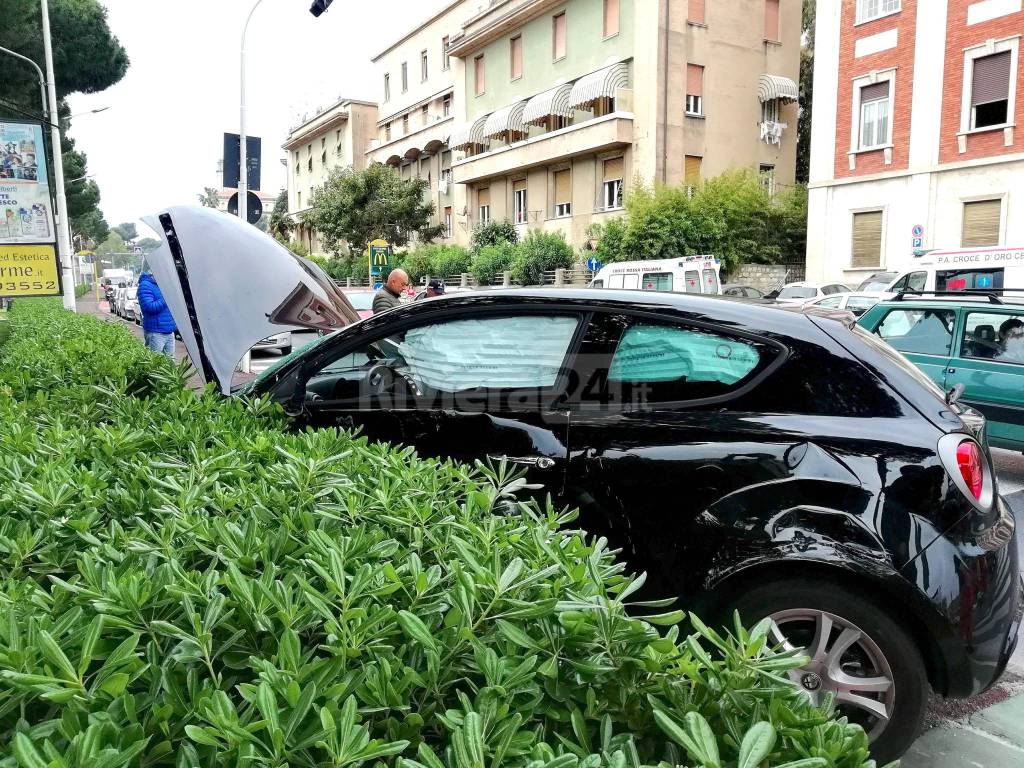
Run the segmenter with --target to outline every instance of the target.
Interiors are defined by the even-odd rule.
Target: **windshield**
[[[346,297],[356,311],[367,311],[372,309],[374,294],[369,292],[345,293]]]
[[[812,298],[817,295],[817,291],[815,287],[799,286],[787,286],[782,290],[778,296],[779,299],[801,299]]]
[[[862,282],[858,287],[858,291],[884,291],[898,275],[893,271],[892,273],[881,273],[873,275]]]

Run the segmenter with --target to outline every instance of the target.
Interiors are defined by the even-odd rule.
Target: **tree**
[[[96,0],[51,0],[49,5],[57,95],[60,100],[72,93],[93,93],[102,91],[124,78],[129,65],[129,56],[109,28],[106,9]],[[41,22],[38,0],[4,0],[3,22],[0,26],[0,46],[13,50],[37,62],[43,62]],[[35,114],[41,107],[36,73],[29,67],[9,62],[4,67],[4,100]]]
[[[809,179],[809,174],[811,143],[811,129],[813,98],[814,40],[816,7],[815,0],[803,0],[802,23],[803,28],[800,67],[800,107],[797,132],[796,182],[806,184]]]
[[[479,249],[473,257],[471,270],[475,278],[482,284],[496,284],[500,281],[505,270],[510,272],[515,254],[515,246],[507,242],[494,245],[488,245]]]
[[[139,240],[135,243],[135,247],[141,248],[144,253],[148,253],[156,249],[160,245],[160,241],[154,238],[147,237]]]
[[[270,214],[268,226],[269,233],[278,238],[286,241],[294,228],[294,223],[288,215],[288,194],[287,189],[282,189],[277,198]]]
[[[507,219],[500,221],[489,221],[474,228],[471,237],[471,249],[475,252],[488,246],[507,244],[515,245],[519,241],[518,233],[511,221]]]
[[[525,285],[536,285],[542,282],[544,272],[560,268],[571,268],[575,260],[573,249],[565,240],[561,233],[545,232],[538,230],[530,230],[522,241],[514,247],[514,253],[511,265],[512,278]]]
[[[106,9],[96,0],[51,0],[49,5],[58,106],[62,137],[61,150],[65,171],[65,190],[71,227],[74,233],[100,243],[105,239],[109,230],[99,209],[100,191],[95,182],[83,178],[88,174],[85,154],[76,150],[74,141],[67,135],[70,128],[69,111],[65,97],[73,92],[94,93],[104,90],[122,79],[129,65],[127,53],[109,29]],[[41,22],[38,0],[4,0],[0,27],[0,46],[13,50],[39,63],[43,61]],[[39,89],[36,74],[31,67],[5,59],[0,116],[31,117],[42,119]],[[43,135],[49,155],[49,132]]]
[[[112,228],[112,231],[117,233],[126,243],[130,242],[138,238],[138,233],[136,225],[131,222],[124,222]]]
[[[348,250],[360,253],[373,239],[384,239],[396,246],[405,246],[414,236],[421,242],[429,242],[442,234],[443,226],[429,224],[435,206],[428,199],[428,181],[418,178],[403,180],[395,168],[375,163],[361,172],[346,168],[332,171],[324,186],[314,189],[310,209],[303,217],[303,222],[318,232],[326,248],[333,253],[340,254]]]
[[[219,208],[220,202],[218,191],[216,188],[204,187],[204,193],[197,195],[199,201],[202,206],[215,209]]]

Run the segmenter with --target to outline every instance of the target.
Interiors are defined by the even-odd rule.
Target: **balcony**
[[[634,140],[633,114],[628,112],[615,112],[605,116],[589,120],[469,157],[454,163],[455,177],[458,183],[470,183],[577,156],[586,155],[632,144]]]
[[[371,140],[367,154],[372,162],[379,162],[395,165],[400,164],[402,160],[413,160],[423,153],[434,153],[442,149],[452,129],[453,116],[435,115],[431,113],[425,125],[413,123],[410,127],[410,132],[405,135],[394,136],[391,140],[385,141],[378,139]],[[393,126],[392,131],[398,130]]]

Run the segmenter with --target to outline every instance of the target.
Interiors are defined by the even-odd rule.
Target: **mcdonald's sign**
[[[390,270],[391,266],[392,249],[390,245],[387,241],[378,239],[371,242],[368,247],[368,265],[371,278],[381,276]]]

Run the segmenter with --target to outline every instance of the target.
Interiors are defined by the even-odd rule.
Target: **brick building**
[[[939,248],[1002,246],[1024,243],[1024,98],[1016,98],[1024,82],[1024,65],[1018,53],[1024,28],[1022,0],[818,0],[815,36],[814,109],[812,129],[807,278],[855,284],[873,271],[906,269],[924,251]]]

